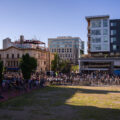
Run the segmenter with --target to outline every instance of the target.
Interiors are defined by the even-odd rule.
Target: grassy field
[[[50,86],[52,87],[47,87],[42,89],[36,90],[28,94],[23,95],[7,101],[3,103],[0,103],[0,120],[120,120],[120,87],[88,87],[84,86],[80,87],[76,86]]]

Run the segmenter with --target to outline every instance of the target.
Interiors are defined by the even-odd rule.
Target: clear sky
[[[47,43],[48,38],[60,36],[69,36],[80,37],[82,40],[87,41],[87,23],[85,19],[85,16],[99,15],[104,15],[109,14],[111,19],[120,19],[120,0],[0,0],[0,48],[2,48],[2,40],[7,37],[10,37],[13,41],[19,38],[19,37],[22,33],[24,35],[26,39],[36,38]]]

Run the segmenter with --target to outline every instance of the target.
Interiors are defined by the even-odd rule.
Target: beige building
[[[27,48],[29,47],[24,48],[13,46],[9,46],[11,47],[6,47],[5,49],[1,49],[0,52],[0,59],[3,61],[4,65],[8,71],[20,70],[19,69],[19,65],[20,59],[22,56],[23,55],[27,53],[31,56],[37,59],[37,71],[40,72],[50,71],[51,69],[51,62],[54,58],[54,54],[49,52],[47,49],[40,49],[39,47],[33,48]]]
[[[48,44],[49,50],[53,53],[58,53],[59,57],[62,59],[71,61],[71,63],[76,64],[78,64],[78,59],[80,58],[80,54],[83,53],[84,53],[84,41],[82,41],[79,37],[63,36],[64,37],[50,38],[48,40]]]

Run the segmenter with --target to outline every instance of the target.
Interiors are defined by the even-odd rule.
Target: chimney
[[[20,35],[20,43],[22,44],[24,41],[24,36],[22,35]]]

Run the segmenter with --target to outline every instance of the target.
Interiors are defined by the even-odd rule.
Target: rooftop
[[[68,36],[59,36],[56,38],[48,38],[48,40],[52,40],[65,39],[80,39],[80,37],[76,37]]]
[[[108,18],[109,18],[109,15],[98,15],[96,16],[86,16],[86,18],[85,16],[86,20],[95,19]]]

